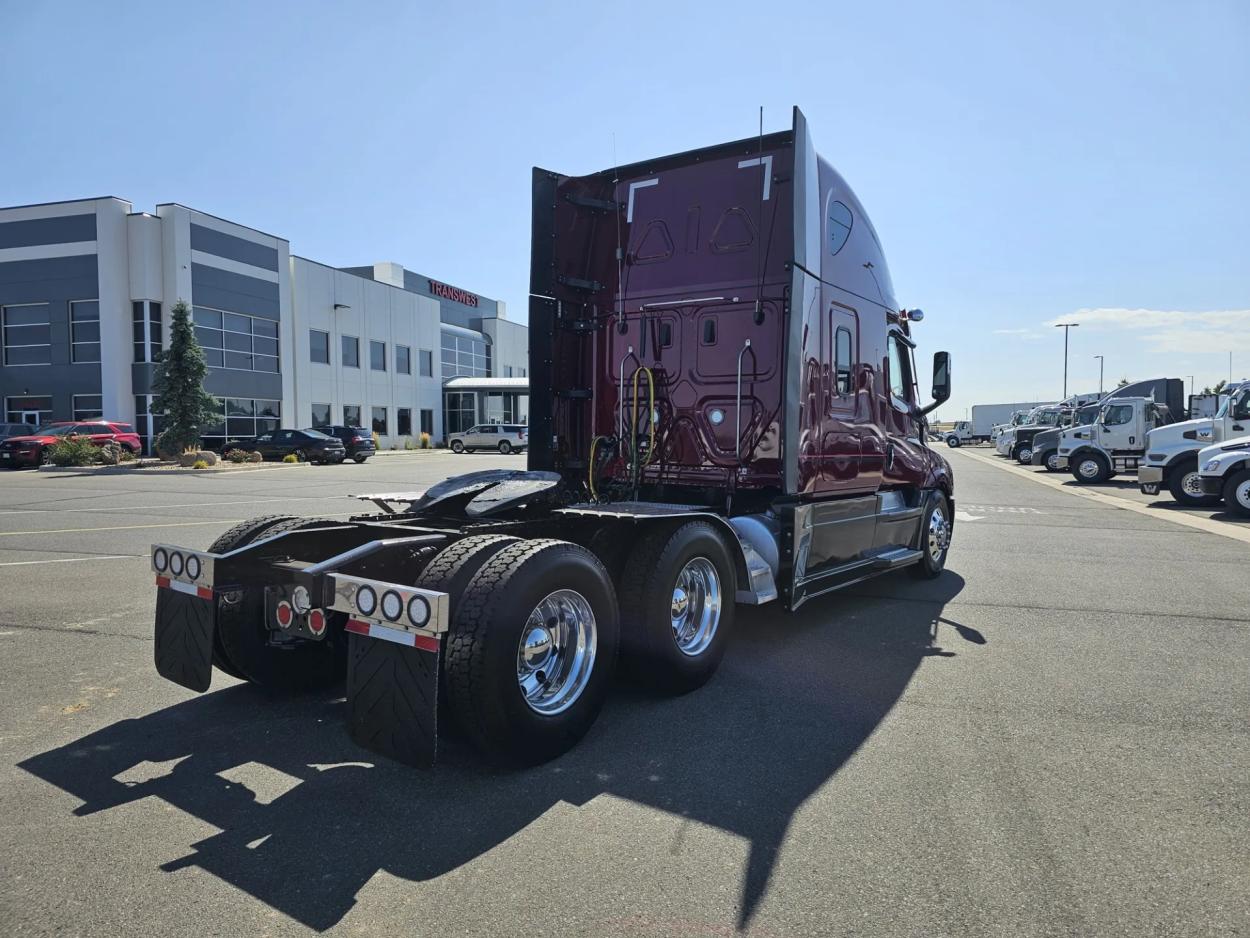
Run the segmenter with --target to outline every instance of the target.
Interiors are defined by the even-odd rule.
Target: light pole
[[[1100,362],[1100,372],[1099,395],[1102,396],[1104,384],[1104,372],[1105,356],[1101,355],[1097,355],[1095,356]]]
[[[1068,337],[1070,328],[1079,326],[1079,323],[1066,323],[1062,324],[1056,324],[1055,328],[1064,328],[1065,332],[1064,361],[1063,399],[1067,398],[1068,359]]]

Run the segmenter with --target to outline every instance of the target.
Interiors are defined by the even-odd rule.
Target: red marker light
[[[325,631],[326,625],[325,613],[320,609],[312,609],[308,616],[308,625],[311,632],[315,635],[320,635]]]
[[[279,624],[283,629],[289,628],[293,620],[293,613],[291,605],[287,601],[283,601],[278,604],[276,612],[276,617]]]

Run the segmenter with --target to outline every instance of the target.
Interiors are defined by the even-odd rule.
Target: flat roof
[[[517,391],[528,392],[529,388],[528,378],[502,377],[481,377],[459,376],[445,380],[443,386],[445,390],[476,390]]]

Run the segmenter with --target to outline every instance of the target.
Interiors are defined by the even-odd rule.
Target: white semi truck
[[[993,442],[1003,427],[1017,425],[1023,421],[1032,410],[1051,402],[1020,402],[1014,403],[975,405],[971,408],[971,420],[957,421],[952,429],[946,432],[942,437],[950,447],[955,448],[964,445]]]
[[[1057,463],[1059,469],[1068,468],[1078,483],[1089,484],[1105,482],[1117,473],[1137,470],[1145,453],[1147,434],[1153,429],[1173,423],[1174,419],[1167,405],[1146,397],[1120,397],[1105,403],[1093,424],[1069,429],[1060,436]]]
[[[1227,440],[1223,443],[1203,448],[1199,453],[1200,477],[1203,492],[1209,496],[1223,499],[1225,505],[1230,512],[1250,518],[1250,436]]]
[[[1250,434],[1250,381],[1231,387],[1227,396],[1214,416],[1171,424],[1150,431],[1147,438],[1145,459],[1138,472],[1139,485],[1143,494],[1156,495],[1166,488],[1177,502],[1186,507],[1203,507],[1217,505],[1225,493],[1206,491],[1200,473],[1200,451],[1204,448]]]

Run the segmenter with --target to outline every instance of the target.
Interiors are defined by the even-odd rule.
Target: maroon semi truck
[[[487,756],[522,764],[550,759],[571,747],[596,720],[618,662],[650,685],[677,693],[697,688],[715,672],[731,636],[735,606],[779,602],[790,610],[822,593],[904,566],[920,577],[937,577],[945,564],[954,518],[953,477],[946,460],[926,444],[926,414],[950,395],[950,356],[934,355],[932,405],[919,404],[911,327],[922,315],[898,307],[878,235],[846,182],[816,153],[806,122],[796,108],[792,129],[578,177],[534,170],[530,332],[531,428],[527,470],[471,472],[421,491],[367,494],[375,509],[344,521],[268,516],[238,525],[203,551],[154,544],[152,562],[158,585],[155,656],[160,674],[197,692],[209,688],[212,667],[271,689],[306,689],[346,680],[349,729],[357,743],[402,761],[425,767],[436,759],[439,722],[448,716]]]

